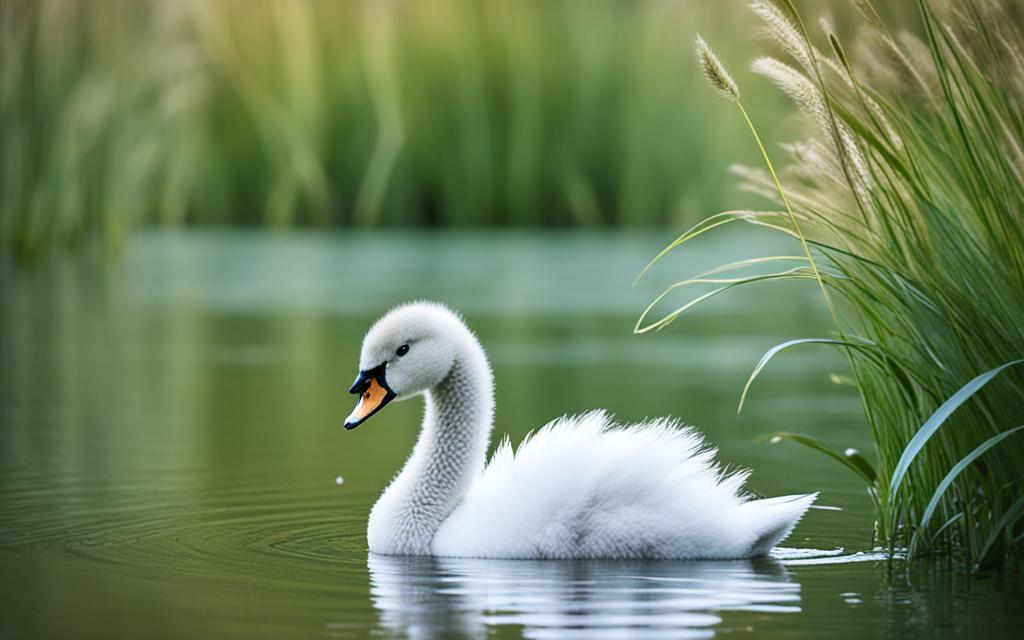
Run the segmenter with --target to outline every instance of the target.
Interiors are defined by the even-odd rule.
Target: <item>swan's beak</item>
[[[397,395],[387,384],[385,377],[386,363],[370,369],[361,371],[348,392],[360,395],[356,406],[344,423],[345,429],[353,429],[377,412]]]

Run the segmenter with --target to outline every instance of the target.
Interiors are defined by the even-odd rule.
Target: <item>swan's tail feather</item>
[[[755,556],[767,554],[774,547],[788,536],[818,495],[817,491],[813,494],[784,496],[750,501],[741,506],[743,517],[758,533],[752,545],[750,555]]]

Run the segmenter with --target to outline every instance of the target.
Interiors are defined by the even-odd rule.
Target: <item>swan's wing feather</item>
[[[625,427],[615,427],[602,410],[553,421],[525,440],[514,452],[507,439],[500,444],[487,467],[434,538],[434,551],[440,555],[463,555],[513,557],[641,557],[735,557],[750,552],[753,531],[729,526],[738,516],[736,508],[746,501],[741,491],[748,472],[724,473],[714,461],[715,452],[696,431],[671,419],[659,419]]]
[[[767,554],[771,549],[788,536],[807,510],[817,497],[818,493],[783,496],[750,501],[741,505],[738,510],[740,522],[755,531],[755,538],[750,552],[751,556]]]

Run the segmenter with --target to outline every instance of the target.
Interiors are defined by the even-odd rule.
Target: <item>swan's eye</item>
[[[406,355],[409,351],[409,344],[405,344],[401,346],[396,350],[396,354],[401,357],[402,356]]]

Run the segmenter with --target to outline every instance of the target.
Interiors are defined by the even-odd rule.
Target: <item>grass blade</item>
[[[979,559],[979,565],[983,565],[987,563],[992,552],[995,548],[996,543],[1003,534],[1005,529],[1014,523],[1024,509],[1024,495],[1022,495],[1004,514],[993,528],[985,544],[978,555]]]
[[[746,382],[742,391],[737,413],[742,411],[749,390],[753,382],[763,369],[774,356],[780,352],[791,347],[804,344],[826,344],[863,350],[874,345],[869,340],[861,343],[851,341],[825,338],[807,338],[791,340],[781,343],[768,350],[761,358]]]
[[[632,331],[636,334],[640,334],[655,330],[660,330],[672,322],[680,315],[695,306],[731,288],[741,285],[770,280],[811,278],[811,275],[803,275],[800,269],[792,269],[787,271],[740,278],[720,279],[695,278],[678,282],[673,284],[655,298],[644,310],[638,319]],[[707,292],[691,300],[660,319],[644,326],[645,320],[655,306],[666,296],[677,288],[692,284],[723,284],[723,286]]]
[[[757,439],[762,442],[766,441],[773,444],[783,440],[787,440],[798,443],[824,454],[846,467],[863,480],[870,486],[874,486],[875,473],[869,462],[853,450],[847,450],[848,452],[853,451],[854,455],[844,455],[830,448],[812,437],[796,433],[779,431],[766,434]]]
[[[741,219],[732,212],[723,212],[706,218],[695,224],[677,238],[648,262],[634,280],[633,285],[635,286],[654,265],[658,262],[666,255],[679,246],[698,236],[715,228]],[[711,222],[719,218],[724,218],[713,223]]]
[[[874,468],[869,461],[856,450],[852,448],[847,448],[843,454],[844,458],[854,465],[861,469],[862,475],[871,485],[875,484],[877,478],[877,474]]]
[[[942,497],[958,476],[972,463],[990,449],[1012,435],[1024,428],[1024,424],[992,437],[988,439],[960,460],[947,474],[939,484],[932,496],[918,525],[918,534],[924,530],[937,508]]]
[[[913,437],[904,450],[894,470],[890,484],[890,495],[895,496],[909,468],[926,443],[943,424],[952,413],[1001,372],[1010,367],[1024,363],[1024,359],[1018,359],[1004,364],[979,375],[962,387],[941,405],[929,418]]]

